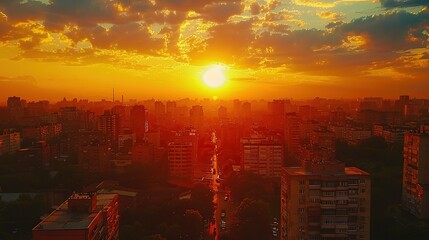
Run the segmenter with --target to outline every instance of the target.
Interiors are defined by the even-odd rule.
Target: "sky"
[[[361,96],[378,96],[394,98],[402,94],[429,99],[429,0],[72,0],[0,0],[0,102],[12,94],[34,100],[59,100],[64,97],[97,100],[103,98],[110,99],[113,87],[118,96],[123,95],[125,99],[143,99],[212,98],[233,99],[312,98],[317,96],[328,98],[353,98]],[[213,89],[203,84],[202,75],[212,65],[221,65],[225,72],[227,80],[223,87]]]

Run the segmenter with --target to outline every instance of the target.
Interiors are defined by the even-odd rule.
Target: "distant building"
[[[119,239],[119,233],[118,194],[101,194],[77,193],[71,195],[67,200],[32,229],[33,240],[87,240],[92,239],[115,240]]]
[[[192,106],[192,108],[190,110],[190,127],[191,127],[199,131],[202,129],[204,122],[204,118],[203,107],[199,105],[195,105],[197,106]]]
[[[404,139],[404,148],[403,152],[404,156],[403,169],[403,178],[402,199],[403,207],[412,214],[421,219],[429,219],[429,133],[406,133]]]
[[[347,128],[346,131],[346,141],[350,144],[357,144],[363,141],[363,140],[371,138],[372,134],[372,132],[371,130],[356,128]]]
[[[119,116],[118,114],[115,114],[111,111],[105,111],[103,115],[99,116],[98,123],[98,130],[104,133],[108,142],[109,146],[110,147],[114,150],[118,150],[118,139],[120,131],[120,127]]]
[[[7,108],[11,110],[17,109],[21,109],[23,107],[22,104],[20,97],[12,96],[14,97],[9,97],[7,101]]]
[[[285,145],[287,153],[293,155],[297,155],[298,152],[301,144],[300,143],[300,125],[299,118],[296,113],[288,113],[285,118],[284,135],[285,141]]]
[[[7,131],[2,134],[0,134],[0,155],[6,154],[13,153],[19,150],[20,148],[20,133],[18,132],[7,132]]]
[[[108,153],[109,155],[109,149],[107,145],[102,143],[97,142],[93,142],[86,145],[81,145],[78,149],[78,163],[81,169],[91,172],[105,172],[109,170],[110,164],[109,158]]]
[[[132,131],[136,134],[136,141],[143,141],[145,134],[148,130],[148,112],[144,106],[140,105],[137,105],[131,108],[130,116],[131,126]]]
[[[142,142],[135,144],[132,148],[132,162],[135,163],[153,163],[154,161],[154,154],[155,148],[153,144],[146,142]]]
[[[255,132],[249,137],[243,137],[240,141],[241,145],[240,149],[241,155],[241,164],[243,170],[255,173],[264,177],[280,177],[281,169],[283,163],[284,153],[283,148],[283,143],[280,136],[267,133],[261,133]]]
[[[344,167],[344,164],[332,160],[327,162],[308,161],[301,167],[288,167],[282,169],[281,186],[281,240],[314,239],[370,239],[370,198],[371,182],[369,174],[355,167]]]

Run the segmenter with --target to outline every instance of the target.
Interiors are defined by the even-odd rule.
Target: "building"
[[[249,137],[245,137],[241,138],[240,143],[241,160],[242,170],[252,172],[260,175],[264,177],[272,177],[276,178],[280,177],[281,169],[283,161],[284,154],[283,147],[283,143],[281,140],[281,136],[275,135],[268,133],[263,133],[255,132]]]
[[[199,131],[202,129],[204,122],[203,106],[197,105],[196,106],[192,106],[192,107],[190,110],[190,127],[191,127]]]
[[[300,123],[299,118],[296,113],[287,113],[285,119],[284,135],[285,141],[285,145],[287,153],[291,155],[296,155],[299,151],[300,145]]]
[[[105,111],[104,114],[99,117],[98,122],[98,130],[105,134],[107,140],[109,145],[112,149],[116,151],[118,148],[118,139],[120,131],[120,127],[119,116],[118,114],[115,114],[111,111]]]
[[[0,155],[6,154],[13,153],[19,150],[20,148],[20,133],[18,132],[9,132],[5,131],[4,133],[0,135]]]
[[[118,194],[113,194],[74,193],[68,199],[32,229],[33,240],[55,240],[59,239],[66,240],[88,240],[92,239],[109,240],[117,240],[119,235]]]
[[[403,152],[404,156],[403,171],[403,180],[402,199],[403,207],[412,214],[421,219],[429,219],[429,133],[414,133],[410,132],[405,134],[404,139],[404,148]]]
[[[108,171],[110,166],[109,155],[109,149],[107,145],[99,142],[94,141],[88,144],[83,145],[79,146],[78,151],[78,163],[81,169],[91,172],[100,172],[102,173]]]
[[[19,97],[14,96],[12,97],[8,97],[7,104],[7,108],[10,109],[20,109],[24,106],[22,106],[21,98]]]
[[[197,160],[198,148],[198,135],[195,130],[191,129],[186,129],[176,134],[175,138],[168,145],[168,165],[169,173],[170,177],[175,179],[192,180],[194,177],[194,166]]]
[[[145,134],[148,130],[148,112],[144,106],[140,105],[135,105],[137,106],[132,107],[130,111],[131,128],[134,133],[136,134],[136,141],[142,141],[144,138]]]
[[[306,161],[302,167],[287,167],[282,169],[281,184],[281,240],[340,239],[344,240],[349,239],[370,239],[370,198],[371,182],[369,174],[355,167],[344,167],[344,164],[332,160],[328,161]]]

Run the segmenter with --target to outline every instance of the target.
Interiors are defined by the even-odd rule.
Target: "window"
[[[305,180],[300,180],[299,183],[301,185],[305,185]]]

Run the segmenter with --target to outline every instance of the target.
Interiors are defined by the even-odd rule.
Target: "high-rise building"
[[[320,239],[370,239],[370,198],[371,182],[369,174],[355,167],[344,167],[344,164],[333,160],[329,161],[306,161],[302,167],[286,167],[282,169],[281,184],[281,240]]]
[[[118,139],[120,131],[119,115],[115,114],[111,111],[105,111],[104,114],[99,117],[98,122],[98,130],[104,133],[105,135],[110,147],[115,151],[118,149]]]
[[[131,128],[136,135],[136,141],[138,142],[143,141],[145,134],[148,130],[148,112],[143,105],[137,105],[133,107],[132,107],[130,115],[131,123]]]
[[[218,109],[218,118],[220,122],[225,122],[227,119],[228,115],[227,108],[224,106],[220,106]]]
[[[199,105],[194,105],[190,110],[190,127],[195,129],[199,131],[202,129],[204,121],[203,107]]]
[[[405,209],[420,219],[425,219],[429,218],[429,134],[423,132],[417,133],[410,133],[405,133],[404,140],[404,148],[403,152],[404,156],[403,169],[403,177],[402,202]]]
[[[253,132],[250,137],[244,137],[240,139],[241,146],[240,150],[241,154],[241,160],[242,170],[252,172],[260,175],[264,177],[272,177],[276,178],[280,177],[281,169],[283,161],[284,155],[283,147],[283,143],[280,136],[269,133],[257,132]]]
[[[166,112],[166,107],[163,102],[159,101],[155,101],[154,105],[155,117],[156,122],[157,120],[158,125],[160,121],[164,119]]]
[[[5,131],[4,133],[0,134],[0,155],[6,154],[13,153],[19,150],[20,148],[20,140],[21,140],[19,132],[11,132]]]
[[[240,153],[236,150],[240,149],[240,140],[243,136],[243,126],[239,124],[231,123],[227,123],[221,125],[219,137],[221,141],[220,141],[219,145],[227,161],[229,159],[234,159],[238,160]]]
[[[284,135],[285,141],[285,145],[287,153],[291,155],[297,155],[299,151],[300,145],[300,123],[299,118],[296,113],[287,113],[285,119]]]
[[[74,193],[56,209],[46,217],[32,229],[33,240],[55,240],[59,239],[66,240],[83,240],[92,239],[117,240],[119,236],[118,194],[106,194]]]
[[[192,180],[194,177],[194,166],[197,160],[198,146],[198,135],[194,129],[187,129],[177,133],[173,141],[168,144],[168,165],[169,173],[170,177],[175,178],[186,180]]]
[[[18,109],[22,108],[21,100],[20,97],[12,96],[14,97],[9,97],[7,101],[7,108],[12,110],[13,109]]]

